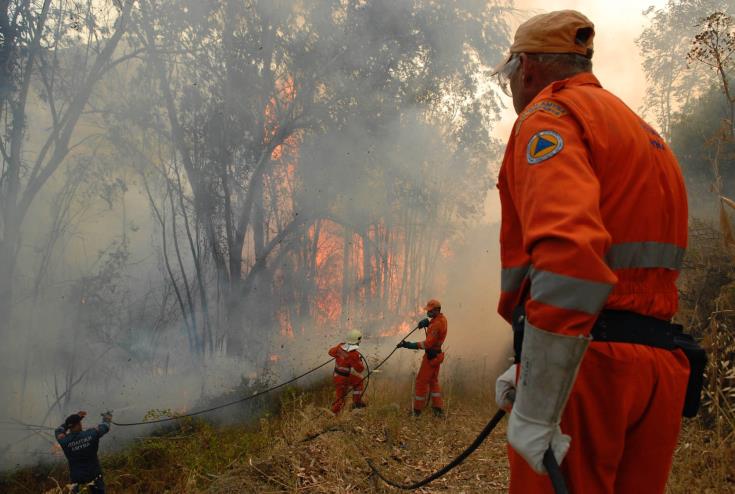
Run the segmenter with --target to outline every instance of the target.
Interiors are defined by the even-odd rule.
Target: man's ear
[[[519,57],[520,61],[520,65],[518,69],[520,72],[521,82],[523,86],[530,85],[533,81],[533,64],[530,59],[526,53],[520,53]]]

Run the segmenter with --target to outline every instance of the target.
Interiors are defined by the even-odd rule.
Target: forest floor
[[[479,390],[456,385],[445,386],[447,416],[438,419],[428,412],[417,418],[409,416],[410,378],[394,380],[375,379],[369,388],[369,408],[348,411],[335,418],[328,409],[332,396],[331,386],[325,384],[305,392],[293,388],[282,394],[272,411],[246,425],[214,426],[202,420],[183,419],[175,428],[136,440],[124,450],[101,456],[108,493],[370,493],[401,492],[387,486],[374,476],[366,462],[368,458],[389,477],[400,482],[418,481],[450,461],[472,441],[495,412],[488,390]],[[667,493],[735,493],[735,450],[732,445],[718,443],[714,432],[705,430],[698,421],[687,421],[682,432]],[[494,493],[507,491],[509,477],[505,441],[505,424],[505,419],[471,457],[448,474],[416,492]],[[0,491],[8,493],[68,493],[66,462],[60,461],[14,472],[0,479]]]

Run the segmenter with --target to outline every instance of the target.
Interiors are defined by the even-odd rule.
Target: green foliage
[[[735,192],[735,143],[729,138],[727,125],[722,124],[729,119],[729,103],[719,86],[710,86],[706,91],[686,105],[674,115],[671,130],[670,144],[678,159],[687,182],[691,206],[695,213],[706,207],[713,208],[716,204],[715,197],[709,191],[716,178],[712,162],[717,161],[722,181],[722,192],[731,197]]]
[[[124,487],[128,493],[137,489],[141,491],[153,490],[164,491],[151,488],[161,482],[163,488],[172,488],[176,485],[181,485],[187,475],[196,479],[195,484],[202,487],[225,470],[228,464],[248,453],[265,447],[268,439],[259,431],[240,426],[224,428],[216,428],[206,422],[198,422],[195,427],[186,427],[168,433],[141,439],[126,451],[103,458],[103,468],[106,473],[106,480],[112,489]]]
[[[698,93],[692,90],[708,79],[706,71],[690,69],[687,56],[694,38],[698,30],[697,24],[699,20],[714,11],[726,9],[729,2],[725,0],[669,0],[665,7],[657,9],[651,7],[644,12],[649,20],[649,24],[636,41],[643,59],[643,67],[648,85],[643,105],[645,114],[654,116],[663,135],[668,139],[672,131],[672,118],[678,107],[685,105]]]
[[[732,89],[735,46],[735,20],[724,11],[715,11],[697,22],[695,34],[686,57],[694,68],[708,68],[715,75],[709,86],[691,88],[691,93],[698,95],[693,99],[688,100],[673,118],[671,141],[675,152],[679,158],[684,173],[689,183],[689,197],[695,214],[711,217],[712,206],[718,203],[719,195],[732,195],[735,188],[735,96]],[[708,205],[710,212],[703,211]],[[707,193],[708,188],[714,195]]]
[[[99,341],[114,341],[114,335],[118,334],[120,328],[125,326],[125,322],[128,316],[126,306],[132,302],[132,297],[126,281],[126,272],[130,255],[128,242],[124,239],[113,241],[107,249],[98,252],[98,256],[92,267],[90,274],[79,279],[74,286],[74,295],[71,303],[78,304],[74,308],[76,314],[74,324]]]

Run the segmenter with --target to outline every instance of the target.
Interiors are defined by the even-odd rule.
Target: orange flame
[[[412,329],[410,324],[406,321],[392,327],[386,329],[378,333],[378,336],[383,337],[391,337],[400,335],[408,333]]]
[[[413,241],[409,232],[384,220],[376,222],[359,232],[330,220],[324,219],[309,227],[305,236],[312,247],[313,273],[312,282],[316,292],[308,309],[310,317],[327,333],[337,329],[341,322],[366,315],[370,318],[365,302],[380,304],[382,313],[399,313],[406,307],[414,305],[418,289],[405,286],[408,269],[420,271],[425,268],[407,265],[407,260],[412,254],[406,244]],[[296,132],[272,149],[271,155],[272,165],[263,179],[263,203],[273,204],[276,216],[282,219],[292,217],[295,211],[294,198],[298,185],[299,148],[304,134]],[[296,100],[297,90],[293,78],[287,77],[276,82],[274,95],[265,107],[265,142],[278,136],[280,113]],[[279,325],[281,336],[293,338],[295,333],[304,330],[293,317],[305,316],[299,311],[293,311],[294,300],[288,300],[279,306],[275,315]],[[409,321],[378,330],[378,336],[386,337],[408,332],[411,328]],[[447,241],[440,246],[440,255],[446,258],[456,255]],[[247,242],[248,258],[254,259],[252,242]],[[277,283],[288,281],[284,275]]]

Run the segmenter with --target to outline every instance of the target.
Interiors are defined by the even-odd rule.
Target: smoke
[[[327,360],[326,352],[349,328],[358,326],[375,356],[387,354],[402,333],[423,316],[419,308],[428,298],[440,298],[449,321],[448,358],[478,359],[500,368],[508,352],[509,330],[494,312],[499,282],[497,227],[484,221],[485,201],[499,157],[500,144],[489,136],[502,107],[487,81],[488,68],[507,50],[507,4],[475,0],[429,1],[320,2],[160,0],[132,10],[114,60],[93,87],[70,144],[73,149],[33,199],[25,215],[14,269],[0,293],[12,292],[12,310],[6,314],[0,358],[2,373],[0,467],[4,469],[51,458],[55,441],[49,429],[33,430],[14,421],[54,428],[70,413],[87,409],[90,423],[102,411],[114,409],[116,421],[139,421],[149,410],[187,412],[241,391],[279,382]],[[57,66],[39,63],[27,105],[24,150],[29,162],[41,155],[50,130],[55,133],[56,117],[82,88],[87,31],[104,41],[114,30],[115,4],[99,2],[88,25],[74,24],[71,12],[55,11],[48,31],[66,36],[62,45],[43,45],[43,61],[56,60]],[[114,428],[102,448],[118,445],[147,429]],[[411,361],[413,353],[397,354],[397,362]],[[241,410],[220,418],[242,420]]]

